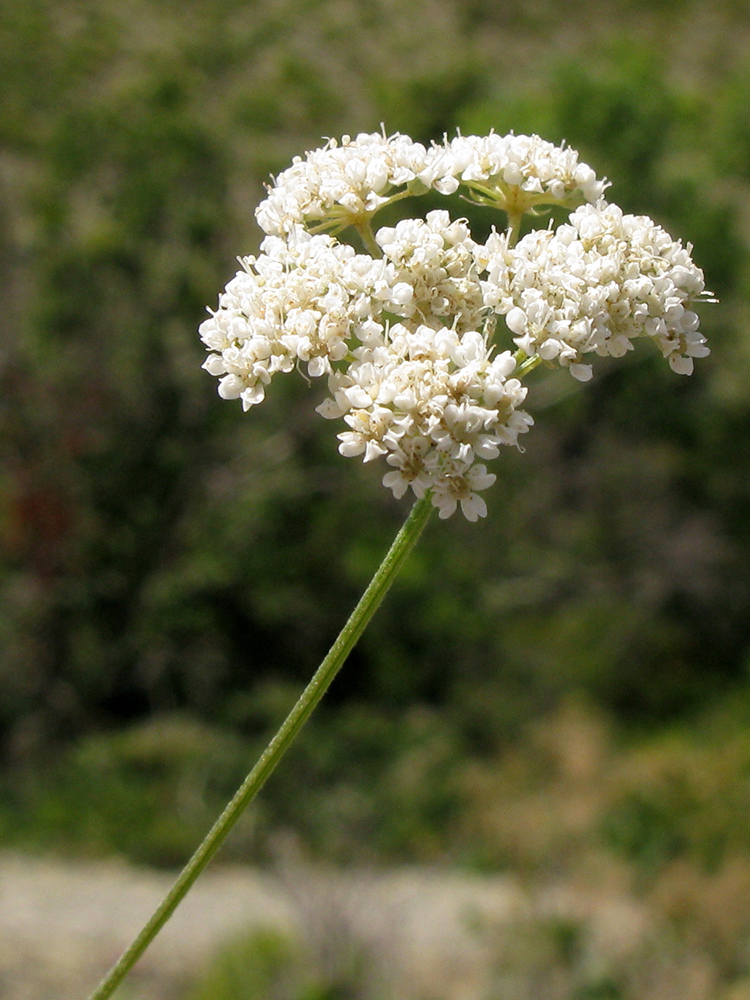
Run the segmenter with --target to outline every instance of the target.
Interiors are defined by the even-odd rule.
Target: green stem
[[[432,512],[430,494],[415,502],[409,515],[356,607],[327,655],[279,730],[144,927],[90,996],[89,1000],[107,1000],[142,955],[218,850],[246,807],[255,797],[321,699],[393,583],[401,567],[417,541]]]
[[[509,247],[513,247],[516,244],[520,230],[523,213],[521,212],[512,213],[508,210],[508,230],[509,238],[508,243]]]
[[[540,356],[536,354],[531,356],[527,356],[524,351],[518,350],[514,356],[517,362],[517,367],[513,373],[516,378],[520,378],[538,366],[542,360]]]
[[[376,241],[369,222],[370,221],[356,224],[356,229],[361,238],[367,252],[373,257],[377,259],[382,257],[383,253]]]

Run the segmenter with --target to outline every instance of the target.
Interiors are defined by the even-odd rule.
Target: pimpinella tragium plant
[[[209,355],[203,367],[219,379],[218,394],[249,409],[261,403],[275,376],[299,369],[308,379],[326,379],[327,396],[316,409],[323,418],[342,421],[338,448],[343,456],[385,462],[384,484],[399,499],[411,490],[417,500],[387,555],[329,653],[273,740],[136,940],[106,976],[90,1000],[108,998],[156,935],[262,786],[326,690],[390,586],[435,507],[441,519],[460,511],[471,522],[488,514],[482,493],[497,478],[485,465],[499,456],[501,445],[517,446],[534,422],[522,408],[527,396],[526,375],[540,366],[565,368],[574,380],[589,381],[597,357],[620,358],[633,349],[635,339],[650,339],[677,374],[691,375],[695,359],[709,354],[693,305],[706,297],[703,275],[685,247],[647,217],[629,215],[605,198],[606,185],[572,148],[558,147],[534,135],[459,136],[428,148],[404,135],[373,134],[341,138],[298,158],[276,178],[255,215],[265,235],[258,255],[240,258],[241,268],[219,297],[218,307],[199,328]],[[474,241],[467,222],[442,209],[379,228],[376,216],[388,205],[430,193],[462,196],[497,221],[485,242]],[[540,225],[521,235],[523,217]],[[562,223],[547,223],[552,208]]]

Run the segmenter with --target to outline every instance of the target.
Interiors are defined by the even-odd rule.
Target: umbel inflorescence
[[[534,422],[521,408],[528,392],[522,378],[540,364],[562,367],[581,382],[592,377],[591,358],[624,356],[637,337],[653,340],[674,371],[690,375],[694,358],[709,354],[692,305],[705,294],[703,276],[685,247],[647,217],[627,215],[603,197],[606,186],[572,149],[553,145],[537,136],[458,136],[427,148],[404,135],[366,134],[330,142],[293,162],[273,183],[255,215],[266,235],[259,255],[239,259],[243,267],[220,296],[218,309],[199,328],[210,355],[203,366],[219,379],[220,396],[240,399],[245,410],[261,402],[273,375],[300,367],[311,377],[327,377],[329,395],[317,409],[323,417],[343,419],[339,450],[343,455],[386,460],[384,483],[399,498],[410,489],[418,498],[428,494],[444,519],[459,506],[469,521],[487,514],[480,492],[496,479],[483,463],[498,456],[500,445],[515,445]],[[374,219],[384,206],[431,191],[465,198],[506,215],[484,244],[473,240],[466,221],[439,210],[377,229]],[[522,216],[558,206],[567,220],[520,235]]]

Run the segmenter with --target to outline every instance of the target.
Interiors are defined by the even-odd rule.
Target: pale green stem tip
[[[374,236],[371,225],[368,221],[356,225],[356,229],[362,240],[365,248],[370,255],[377,259],[381,258],[383,255],[381,248],[377,243]]]

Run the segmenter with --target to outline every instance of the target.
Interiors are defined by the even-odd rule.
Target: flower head
[[[584,201],[594,202],[602,197],[607,182],[598,180],[592,168],[578,160],[578,153],[569,147],[559,147],[535,135],[499,135],[492,132],[485,136],[459,136],[432,149],[431,160],[421,177],[442,193],[453,193],[463,183],[479,198],[489,204],[495,204],[516,215],[542,204],[557,204],[572,207]]]
[[[475,244],[464,220],[452,221],[447,211],[433,211],[424,219],[405,219],[392,228],[381,228],[376,235],[376,242],[382,248],[385,258],[392,266],[389,272],[393,281],[383,300],[389,310],[397,316],[435,327],[451,324],[461,330],[475,329],[482,321],[486,311],[475,259]]]
[[[708,355],[704,337],[698,331],[698,315],[689,307],[704,294],[703,274],[692,261],[687,250],[647,217],[626,215],[616,206],[602,203],[580,207],[556,230],[534,230],[510,248],[506,237],[493,237],[484,250],[488,276],[484,284],[486,303],[504,316],[516,344],[525,354],[565,365],[578,380],[589,380],[593,369],[583,362],[583,355],[593,352],[601,356],[620,357],[633,347],[632,340],[643,336],[653,339],[676,373],[691,374],[694,358]]]
[[[385,330],[378,343],[355,350],[355,359],[345,371],[333,373],[328,380],[332,396],[317,409],[328,418],[343,416],[349,429],[339,435],[341,453],[347,456],[362,455],[365,462],[383,455],[395,471],[387,473],[383,482],[399,497],[410,487],[417,497],[432,489],[433,501],[444,518],[454,511],[459,500],[465,513],[482,509],[474,494],[495,481],[475,460],[497,458],[500,445],[513,445],[532,423],[530,416],[518,409],[528,391],[512,376],[516,363],[509,351],[493,356],[485,336],[475,330],[459,335],[454,329],[395,325]]]
[[[303,366],[310,377],[327,376],[329,395],[317,408],[323,417],[343,419],[338,451],[366,462],[382,458],[388,467],[382,481],[396,495],[429,496],[443,518],[460,509],[469,521],[487,514],[481,493],[496,480],[484,463],[498,457],[501,445],[515,445],[534,422],[522,408],[528,391],[521,379],[541,362],[563,365],[581,382],[592,377],[591,356],[621,357],[638,337],[652,340],[677,373],[691,374],[694,360],[708,353],[693,306],[704,294],[703,274],[690,259],[690,251],[647,217],[627,215],[602,198],[606,186],[572,149],[531,136],[460,136],[427,149],[403,135],[364,134],[332,141],[298,159],[276,179],[256,214],[266,236],[258,256],[241,259],[242,268],[220,296],[218,309],[199,328],[210,355],[203,366],[218,378],[221,396],[240,399],[246,409],[260,402],[274,374]],[[509,228],[478,245],[465,222],[440,209],[377,229],[371,223],[383,206],[430,190],[449,195],[462,188],[477,203],[507,212]],[[568,209],[569,217],[558,226],[532,230],[517,242],[521,215],[548,204]],[[365,246],[364,254],[337,237],[350,227]]]
[[[342,138],[339,143],[333,138],[323,147],[296,158],[290,167],[281,173],[256,211],[257,222],[265,232],[272,235],[285,235],[297,225],[303,224],[336,232],[366,221],[385,204],[395,191],[413,181],[426,166],[427,154],[425,147],[398,133],[390,137],[375,133]]]
[[[329,373],[333,362],[347,356],[349,339],[356,338],[382,309],[372,294],[383,268],[382,262],[355,253],[353,248],[326,235],[311,235],[300,226],[291,230],[286,240],[267,236],[260,256],[240,259],[243,266],[220,297],[218,310],[199,327],[200,336],[211,353],[203,366],[212,374],[220,376],[219,393],[225,398],[241,398],[245,410],[263,400],[265,389],[275,372],[290,372],[299,361],[306,364],[308,374],[314,377]]]

